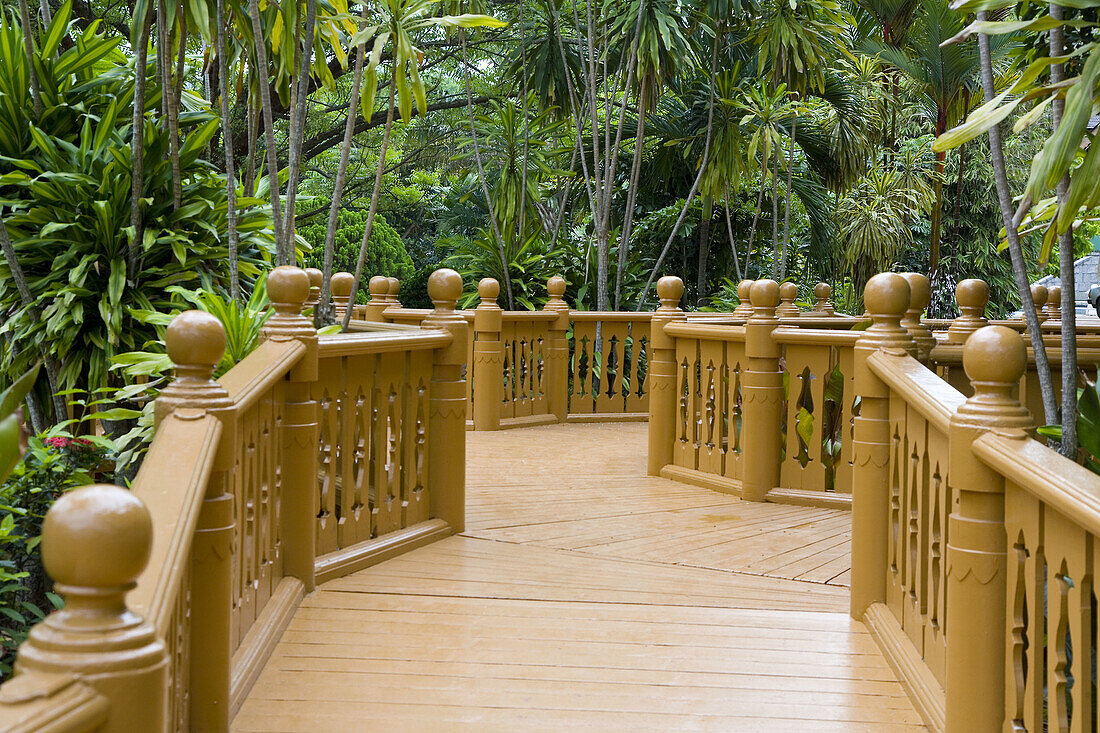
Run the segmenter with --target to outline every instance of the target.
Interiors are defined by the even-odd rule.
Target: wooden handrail
[[[261,396],[284,378],[303,356],[306,352],[306,346],[296,341],[264,341],[257,348],[219,380],[236,410],[242,412],[250,408]]]
[[[746,333],[744,325],[722,325],[685,321],[673,321],[664,326],[664,331],[667,335],[677,338],[711,339],[729,341],[744,341]]]
[[[453,341],[453,335],[440,331],[428,331],[420,329],[414,331],[339,334],[318,338],[319,356],[323,358],[329,357],[361,355],[380,353],[396,350],[407,350],[411,351],[430,350],[445,347]]]
[[[902,396],[908,404],[916,409],[939,430],[945,434],[948,430],[951,417],[961,404],[965,403],[966,397],[908,354],[896,355],[880,351],[869,356],[867,362],[876,375],[891,389]]]

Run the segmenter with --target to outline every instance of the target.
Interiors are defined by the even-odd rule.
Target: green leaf
[[[52,57],[55,53],[68,28],[68,24],[71,17],[71,2],[65,2],[57,10],[49,26],[41,43],[40,53],[46,57]]]
[[[6,418],[14,413],[31,389],[36,381],[41,364],[39,363],[23,375],[19,379],[0,395],[0,418]]]

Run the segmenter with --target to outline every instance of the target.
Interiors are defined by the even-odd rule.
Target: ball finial
[[[319,269],[310,267],[304,270],[309,280],[311,290],[314,289],[320,289],[323,281],[323,272]]]
[[[224,327],[217,317],[204,311],[191,310],[181,313],[173,318],[166,331],[165,338],[166,351],[171,361],[178,367],[195,368],[207,374],[212,374],[214,368],[220,361],[225,352],[226,342]]]
[[[437,309],[453,310],[456,302],[462,294],[463,285],[461,275],[452,269],[442,268],[432,273],[428,280],[427,289],[430,298]]]
[[[1027,356],[1025,344],[1021,336],[1013,329],[1003,326],[985,326],[974,332],[967,340],[963,350],[963,367],[972,383],[1017,385],[1024,372],[1027,364]]]
[[[779,292],[781,302],[776,313],[780,317],[796,317],[800,315],[799,307],[795,304],[798,294],[798,286],[792,282],[788,281],[781,284]]]
[[[658,280],[656,290],[661,304],[661,308],[670,309],[678,309],[685,290],[683,281],[679,277],[673,276],[664,276]]]
[[[900,273],[901,275],[908,282],[910,289],[910,303],[907,311],[915,314],[919,318],[920,314],[927,308],[930,302],[931,290],[929,278],[923,274],[911,272]]]
[[[151,549],[153,528],[150,514],[142,501],[130,491],[110,485],[92,485],[75,489],[61,496],[48,511],[43,524],[41,549],[43,564],[62,592],[71,589],[82,589],[87,593],[99,589],[116,591],[133,587],[148,561]]]
[[[351,273],[343,272],[339,272],[332,275],[330,282],[331,290],[334,297],[345,298],[350,298],[354,281],[354,277]]]
[[[567,284],[565,279],[559,275],[555,275],[548,279],[547,284],[547,293],[553,298],[561,298],[565,295]]]
[[[310,284],[309,275],[302,269],[292,266],[280,266],[272,270],[267,279],[267,289],[268,297],[277,310],[293,310],[300,313],[302,305],[308,300],[310,293]]]
[[[1045,286],[1037,284],[1033,284],[1030,289],[1032,299],[1037,308],[1039,308],[1046,304],[1049,294],[1048,290]]]
[[[750,302],[754,309],[774,309],[780,304],[780,286],[776,281],[767,279],[752,281],[750,295]]]
[[[886,272],[875,275],[867,282],[864,292],[864,302],[869,313],[873,316],[896,317],[899,321],[909,307],[910,299],[910,290],[909,285],[905,278],[895,273]]]
[[[389,292],[389,284],[387,276],[373,276],[369,281],[368,286],[369,292],[371,296],[371,300],[381,300],[385,299]]]
[[[831,297],[832,289],[828,283],[820,282],[815,285],[813,292],[816,300],[826,300]]]
[[[500,292],[500,286],[498,281],[493,278],[483,278],[478,285],[478,291],[480,300],[484,303],[491,303],[495,304]]]
[[[956,299],[961,311],[965,312],[967,309],[976,310],[979,315],[984,312],[989,298],[989,285],[984,281],[979,279],[971,278],[960,281],[956,287]]]
[[[395,277],[387,277],[388,289],[388,296],[390,301],[395,304],[398,303],[398,297],[400,292],[401,284],[399,279]]]
[[[1048,296],[1045,309],[1049,320],[1060,320],[1061,314],[1061,310],[1062,290],[1060,286],[1053,286],[1048,289]]]

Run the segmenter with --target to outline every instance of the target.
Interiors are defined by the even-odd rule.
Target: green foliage
[[[227,214],[224,178],[201,159],[218,127],[217,119],[198,108],[180,115],[182,206],[173,210],[173,175],[168,153],[170,136],[159,124],[145,122],[143,215],[148,223],[142,242],[131,243],[131,141],[128,107],[133,96],[133,76],[113,42],[94,30],[74,32],[76,44],[55,57],[54,27],[41,36],[34,60],[42,93],[43,114],[37,115],[25,81],[29,69],[17,23],[0,21],[0,202],[6,210],[4,220],[39,313],[23,304],[6,261],[0,262],[0,311],[9,314],[0,331],[20,344],[47,343],[61,364],[59,389],[79,387],[94,391],[110,384],[108,367],[114,355],[141,348],[156,336],[146,315],[171,309],[172,286],[222,288],[228,284]],[[240,271],[245,278],[257,277],[271,247],[271,216],[261,200],[239,197]],[[38,350],[25,347],[7,352],[0,366],[8,376],[24,372]],[[67,13],[59,12],[54,24],[66,22]]]
[[[372,276],[382,275],[405,281],[412,277],[415,271],[413,263],[398,232],[390,226],[382,216],[376,214],[373,224],[361,283],[355,302],[366,302],[369,298],[368,282]],[[355,272],[367,218],[367,212],[344,210],[339,214],[334,246],[332,272]],[[323,262],[326,228],[324,222],[298,228],[298,234],[311,245],[312,249],[305,257],[304,266],[323,269]]]
[[[1095,381],[1086,380],[1086,386],[1078,391],[1078,405],[1077,428],[1079,446],[1078,461],[1095,474],[1100,474],[1100,378]],[[1062,437],[1062,425],[1048,425],[1040,427],[1036,431],[1040,436],[1060,441]]]

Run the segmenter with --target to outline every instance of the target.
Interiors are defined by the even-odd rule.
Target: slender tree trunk
[[[276,265],[287,265],[292,263],[292,249],[287,248],[289,243],[284,231],[282,210],[280,203],[280,185],[270,87],[268,80],[268,62],[266,44],[259,7],[258,0],[250,0],[251,20],[254,37],[255,67],[256,76],[255,80],[258,85],[261,99],[261,113],[265,129],[268,176],[276,243]]]
[[[296,264],[295,229],[295,207],[301,167],[301,156],[308,99],[310,72],[314,44],[313,40],[316,20],[317,0],[307,0],[307,15],[304,36],[304,49],[299,50],[301,56],[298,72],[296,106],[293,110],[288,161],[289,170],[283,227],[290,264]],[[355,118],[354,108],[349,108],[349,115]]]
[[[178,210],[182,204],[182,174],[180,160],[180,145],[179,120],[186,56],[186,44],[187,32],[186,15],[180,11],[179,50],[174,74],[170,76],[170,84],[162,90],[168,109],[169,145],[170,163],[172,170],[173,211]],[[166,58],[171,44],[165,52]]]
[[[713,204],[712,197],[706,193],[702,198],[699,242],[698,246],[696,302],[700,305],[704,303],[706,295],[706,267],[708,258],[711,233],[711,221],[713,217]]]
[[[743,278],[742,271],[733,230],[732,225],[729,196],[729,186],[728,182],[725,188],[724,207],[726,224],[736,276],[739,282]]]
[[[1074,255],[1073,246],[1073,230],[1069,229],[1059,235],[1059,268],[1061,291],[1061,385],[1062,394],[1061,415],[1062,432],[1061,454],[1076,461],[1078,450],[1077,419],[1077,392],[1078,370]],[[1050,30],[1050,53],[1053,58],[1065,55],[1064,26],[1056,26]],[[1052,104],[1053,126],[1056,131],[1061,123],[1064,110],[1064,99],[1056,96]],[[1067,173],[1057,185],[1057,195],[1059,210],[1066,203],[1070,179]],[[1064,79],[1064,64],[1051,65],[1051,83],[1056,84]],[[1062,6],[1051,3],[1048,10],[1054,20],[1062,20],[1064,11]]]
[[[640,296],[636,310],[641,310],[645,303],[649,291],[665,258],[673,243],[680,227],[686,217],[707,167],[710,157],[713,134],[713,123],[715,100],[716,73],[718,44],[714,42],[712,53],[710,72],[710,89],[708,115],[703,155],[698,171],[680,214],[671,231],[668,239],[654,267]]]
[[[23,42],[28,64],[30,88],[36,117],[41,117],[43,111],[39,83],[33,60],[35,54],[33,38],[33,30],[27,0],[19,0],[19,8]]]
[[[616,311],[620,306],[621,300],[622,278],[626,265],[632,231],[635,205],[644,150],[644,141],[646,118],[646,110],[648,106],[648,84],[642,83],[640,87],[638,103],[638,117],[634,142],[635,146],[625,205],[624,222],[620,238],[618,270],[616,279],[615,306]]]
[[[127,254],[127,269],[128,279],[132,279],[136,274],[139,257],[143,250],[144,226],[141,204],[144,192],[144,130],[145,114],[146,68],[152,10],[151,4],[144,19],[136,19],[138,26],[137,38],[134,44],[135,58],[135,71],[132,131],[132,171],[130,226],[133,231],[133,238],[128,247]]]
[[[226,29],[225,0],[216,0],[217,44],[216,52],[218,64],[220,113],[222,120],[226,175],[228,247],[231,298],[240,301],[241,293],[239,274],[238,252],[239,238],[237,227],[237,210],[236,197],[237,181],[230,113],[228,73],[226,54]]]
[[[797,112],[792,117],[792,121],[790,145],[791,145],[788,157],[784,217],[784,228],[781,258],[779,272],[779,281],[785,280],[790,244],[790,215],[792,192],[793,167],[797,135]]]
[[[357,47],[349,108],[334,186],[334,191],[328,218],[323,259],[323,273],[320,300],[316,310],[315,319],[317,325],[321,325],[327,318],[329,301],[331,296],[330,279],[332,274],[335,237],[338,226],[338,219],[346,178],[347,169],[355,133],[355,125],[360,104],[361,85],[367,49],[365,41]],[[363,10],[363,20],[366,16],[366,6]]]
[[[745,263],[742,271],[744,276],[747,277],[751,262],[751,255],[758,224],[761,217],[769,162],[766,155],[762,159],[761,175],[756,206],[753,218],[751,223],[745,258]]]
[[[245,96],[246,103],[247,145],[247,156],[244,186],[245,194],[250,197],[254,197],[256,192],[257,154],[257,146],[259,135],[259,121],[253,101],[250,82],[245,88],[249,91]],[[256,76],[254,72],[250,74],[250,78],[254,80]]]
[[[967,146],[964,142],[959,148],[958,173],[956,183],[956,195],[953,230],[953,240],[957,249],[961,240],[961,221],[962,211],[961,206],[963,195],[963,187],[964,171],[966,158],[965,153]]]
[[[390,90],[387,108],[387,117],[381,146],[373,191],[354,277],[350,303],[344,315],[342,326],[343,330],[347,331],[353,313],[365,263],[385,170],[385,162],[395,112],[394,105],[396,82],[391,79]],[[395,67],[394,74],[400,73]],[[354,114],[353,110],[349,110],[349,114]]]
[[[934,200],[930,226],[929,270],[930,276],[934,279],[938,270],[941,257],[941,242],[943,199],[943,179],[946,153],[939,151],[936,155],[935,173],[933,184],[933,190]],[[940,137],[947,129],[947,110],[942,108],[937,111],[936,137]]]
[[[773,276],[779,277],[780,252],[779,251],[780,243],[778,227],[779,216],[778,209],[778,186],[781,155],[777,144],[775,152],[775,159],[772,180],[772,228],[773,240],[772,245],[773,251],[772,270]]]
[[[1030,286],[1017,226],[1014,221],[1013,201],[1008,181],[1002,145],[1000,126],[994,125],[988,132],[997,193],[1007,236],[1014,275],[1033,348],[1046,421],[1049,425],[1057,423],[1057,406],[1054,394],[1049,363],[1035,307],[1030,294]],[[996,96],[989,39],[986,34],[978,33],[983,91],[988,102]],[[987,11],[978,11],[977,20],[985,21],[988,16]]]

